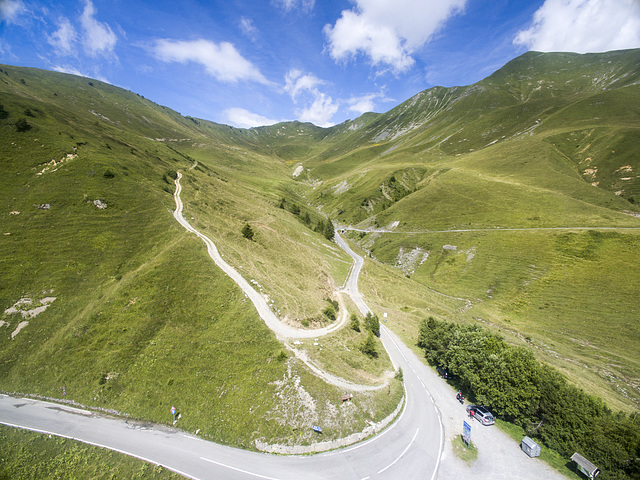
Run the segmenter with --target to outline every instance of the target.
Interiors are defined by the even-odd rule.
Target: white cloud
[[[0,20],[4,20],[8,23],[12,23],[15,22],[18,16],[26,11],[26,9],[23,4],[21,0],[0,0]]]
[[[203,66],[210,75],[222,82],[234,83],[240,80],[250,80],[265,84],[270,84],[256,66],[242,56],[231,43],[226,42],[216,43],[202,39],[190,41],[181,41],[162,39],[156,41],[153,51],[156,57],[165,62],[177,62],[181,63],[194,62]]]
[[[323,30],[329,41],[329,52],[336,61],[344,61],[361,54],[366,55],[374,66],[389,66],[397,73],[408,70],[413,64],[412,53],[425,44],[443,25],[447,19],[464,8],[466,0],[355,0],[356,6],[351,10],[345,10],[333,26],[327,24]]]
[[[287,11],[290,11],[295,8],[299,8],[306,12],[310,12],[314,8],[315,0],[272,0],[272,3],[282,8]]]
[[[521,45],[533,50],[546,51],[567,51],[581,53],[605,51],[640,47],[640,2],[636,0],[546,0],[544,4],[534,13],[532,25],[528,29],[520,31],[514,40],[514,44]]]
[[[291,69],[285,76],[285,91],[290,94],[292,99],[295,102],[298,97],[304,92],[310,92],[312,93],[317,92],[317,86],[326,83],[311,73],[307,74],[304,74],[300,71],[296,69]]]
[[[108,24],[97,21],[95,17],[96,12],[92,2],[87,0],[80,21],[84,35],[83,40],[85,50],[90,56],[94,57],[99,54],[108,55],[113,54],[117,38],[111,29]]]
[[[324,127],[328,127],[335,124],[330,120],[335,114],[340,106],[333,101],[331,97],[319,92],[314,98],[313,102],[308,106],[297,112],[299,121],[312,123],[317,126]]]
[[[244,35],[253,41],[256,41],[258,36],[258,30],[253,22],[250,18],[245,17],[241,17],[239,24],[241,30]]]
[[[48,41],[54,48],[58,55],[68,54],[72,53],[74,44],[77,38],[77,34],[73,26],[67,18],[62,17],[59,21],[58,28],[51,36],[48,36]]]
[[[375,100],[390,101],[382,92],[378,93],[369,94],[357,97],[352,97],[346,102],[349,106],[348,110],[357,114],[361,115],[365,113],[374,111],[375,107]]]
[[[318,126],[324,127],[333,125],[331,119],[335,114],[339,107],[339,102],[334,102],[332,98],[319,90],[319,86],[327,84],[312,73],[305,74],[298,69],[292,69],[285,76],[285,85],[284,90],[288,93],[295,104],[302,104],[305,106],[295,111],[299,121],[310,122]]]
[[[271,125],[280,122],[277,120],[268,118],[241,108],[231,108],[224,111],[225,117],[230,124],[240,128],[251,128],[260,126]]]

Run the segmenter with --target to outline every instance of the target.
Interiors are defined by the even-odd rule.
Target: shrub
[[[9,116],[9,112],[5,110],[3,105],[1,103],[0,105],[0,119],[5,119]]]

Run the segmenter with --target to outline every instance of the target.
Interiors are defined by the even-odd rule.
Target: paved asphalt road
[[[62,436],[105,447],[162,465],[187,477],[199,479],[355,479],[435,479],[442,449],[443,432],[438,413],[420,379],[413,371],[424,366],[393,334],[385,330],[382,338],[395,363],[403,368],[408,401],[397,422],[377,436],[351,447],[312,456],[281,456],[250,452],[216,444],[168,427],[121,420],[57,404],[7,396],[0,396],[0,423]]]

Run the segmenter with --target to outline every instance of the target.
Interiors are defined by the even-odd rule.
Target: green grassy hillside
[[[187,219],[214,239],[225,258],[274,301],[272,308],[293,325],[329,323],[322,313],[337,286],[343,283],[349,267],[348,257],[311,228],[321,217],[305,203],[289,167],[280,158],[246,148],[259,143],[255,133],[182,116],[132,93],[89,79],[32,69],[2,66],[0,74],[0,144],[2,175],[0,182],[0,307],[0,390],[70,399],[83,404],[111,408],[139,418],[169,423],[171,404],[182,414],[178,426],[224,443],[254,448],[254,440],[284,443],[304,443],[313,440],[310,423],[323,418],[325,437],[334,438],[362,429],[371,418],[381,418],[394,409],[402,388],[394,381],[394,395],[379,402],[377,393],[358,395],[349,414],[342,416],[339,391],[310,375],[303,365],[286,353],[242,293],[211,261],[202,242],[184,230],[172,217],[175,171],[183,172],[183,198]],[[391,368],[384,355],[371,365],[362,357],[352,376]],[[241,228],[249,222],[256,233],[253,243],[242,237]],[[302,209],[297,215],[289,211],[294,203]],[[287,210],[278,206],[286,197]],[[302,402],[309,395],[314,405]]]
[[[175,404],[183,414],[179,425],[222,442],[250,447],[255,439],[288,443],[312,440],[304,426],[315,418],[330,418],[330,408],[318,401],[315,410],[296,404],[303,394],[286,399],[309,413],[303,417],[273,400],[300,376],[304,390],[316,398],[339,398],[337,391],[309,375],[300,363],[281,354],[282,348],[238,289],[208,259],[204,246],[173,220],[173,176],[181,170],[186,219],[214,240],[223,256],[268,298],[275,312],[286,322],[301,327],[326,325],[331,321],[321,313],[345,279],[351,260],[317,230],[327,216],[337,224],[359,228],[347,234],[368,256],[360,286],[376,313],[389,313],[387,324],[414,345],[420,320],[431,315],[458,322],[486,324],[560,369],[581,387],[604,398],[612,407],[630,411],[640,408],[639,312],[640,216],[638,185],[640,122],[640,50],[589,55],[527,53],[474,86],[427,89],[385,114],[372,114],[326,129],[296,122],[245,130],[183,116],[132,93],[91,79],[3,65],[0,72],[0,159],[4,175],[0,180],[0,302],[3,309],[44,310],[16,333],[23,314],[6,312],[0,319],[0,389],[61,397],[63,385],[68,397],[86,404],[111,407],[148,420],[169,421],[168,406]],[[374,383],[389,365],[387,358],[370,361],[354,347],[365,338],[349,330],[326,339],[326,349],[304,346],[320,365],[353,380]],[[363,394],[347,421],[328,420],[327,437],[362,428],[367,417],[385,415],[394,402]],[[241,235],[246,223],[256,232],[252,242]]]

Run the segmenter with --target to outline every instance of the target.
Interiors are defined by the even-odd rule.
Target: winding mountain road
[[[450,442],[445,442],[445,429],[437,404],[448,411],[444,421],[449,431],[447,440],[459,434],[465,409],[455,401],[452,390],[384,325],[381,329],[381,339],[394,365],[403,369],[406,403],[397,420],[379,434],[365,441],[349,447],[309,456],[285,456],[257,453],[216,444],[165,426],[123,420],[54,403],[0,395],[0,423],[11,426],[64,437],[107,448],[163,466],[186,477],[194,479],[266,480],[335,479],[345,480],[458,478],[462,476],[468,479],[507,478],[535,479],[540,478],[562,478],[538,460],[530,459],[520,452],[516,444],[495,428],[473,426],[477,446],[482,457],[472,469],[451,454]],[[182,216],[180,173],[176,182],[176,220],[204,241],[212,258],[249,296],[263,319],[281,340],[321,335],[336,328],[306,331],[282,325],[261,296],[231,267],[223,261],[212,241],[189,225]],[[370,311],[358,291],[357,282],[364,260],[350,249],[340,236],[336,234],[336,241],[355,261],[344,290],[354,301],[363,314]],[[427,388],[437,391],[435,401]]]

